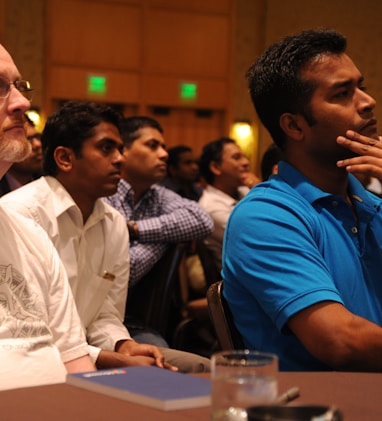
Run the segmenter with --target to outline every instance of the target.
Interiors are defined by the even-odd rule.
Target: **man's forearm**
[[[132,245],[130,249],[130,269],[129,288],[134,287],[144,275],[146,275],[159,260],[163,255],[168,248],[167,244],[160,243],[156,244],[141,244],[137,243]]]

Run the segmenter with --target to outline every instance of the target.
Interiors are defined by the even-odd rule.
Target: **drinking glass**
[[[263,404],[275,401],[278,393],[278,384],[277,380],[278,370],[278,359],[276,355],[268,353],[246,350],[236,350],[232,351],[225,351],[213,354],[211,358],[211,368],[212,386],[211,407],[212,421],[247,421],[247,415],[246,408],[259,404]]]

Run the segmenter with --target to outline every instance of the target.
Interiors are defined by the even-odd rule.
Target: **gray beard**
[[[26,159],[30,155],[32,151],[32,147],[30,143],[26,138],[14,139],[9,140],[4,137],[0,138],[0,160],[8,162],[20,162]]]

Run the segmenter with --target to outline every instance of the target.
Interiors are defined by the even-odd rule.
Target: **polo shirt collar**
[[[278,175],[292,187],[297,192],[312,204],[321,199],[333,197],[333,195],[320,189],[315,185],[299,171],[296,168],[284,161],[278,163]],[[382,202],[377,196],[373,197],[352,174],[349,174],[349,183],[348,188],[350,196],[354,199],[354,203],[362,204],[363,210],[374,214],[376,210],[380,208]]]

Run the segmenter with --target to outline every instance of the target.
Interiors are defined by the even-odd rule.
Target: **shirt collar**
[[[315,185],[299,171],[291,165],[284,161],[278,163],[278,175],[291,186],[291,187],[312,204],[316,201],[325,198],[333,197],[333,195],[320,189]],[[367,208],[375,212],[376,207],[379,207],[382,202],[377,196],[373,197],[352,174],[349,174],[349,180],[348,191],[354,202],[362,204]]]
[[[159,186],[155,184],[151,186],[144,194],[140,201],[134,207],[134,195],[135,193],[131,185],[125,180],[121,179],[118,186],[118,194],[122,200],[126,200],[129,205],[132,209],[139,206],[143,202],[147,203],[148,202],[156,202],[157,200]]]
[[[69,193],[61,183],[54,177],[48,176],[44,177],[52,192],[53,198],[54,198],[53,203],[56,218],[63,214],[71,209],[76,213],[81,214],[81,212],[79,208]],[[88,221],[93,220],[97,221],[104,218],[105,216],[112,217],[112,208],[105,204],[101,199],[97,199],[94,205],[92,213],[88,220]],[[82,214],[81,217],[82,220]]]
[[[223,200],[230,206],[234,206],[238,201],[239,200],[235,199],[226,193],[221,190],[216,188],[209,184],[205,187],[205,192],[211,193]],[[238,195],[240,200],[244,195],[241,194],[240,190],[238,190]]]
[[[329,193],[325,192],[320,189],[315,185],[299,171],[296,168],[284,161],[280,161],[278,165],[278,175],[285,181],[297,192],[312,204],[315,201],[325,197],[331,196]]]

